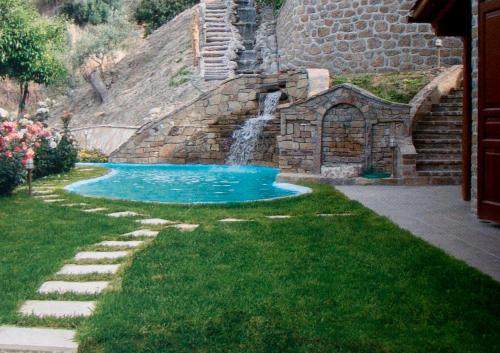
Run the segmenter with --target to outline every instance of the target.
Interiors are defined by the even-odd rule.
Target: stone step
[[[461,116],[431,116],[430,114],[425,116],[420,120],[418,121],[423,121],[428,122],[426,121],[441,122],[445,122],[449,121],[452,122],[456,122],[463,123],[463,117]]]
[[[444,139],[451,140],[455,140],[459,142],[461,141],[461,135],[457,135],[456,133],[450,133],[437,131],[435,132],[418,132],[414,134],[414,139],[419,140],[417,141],[428,140]]]
[[[75,331],[71,330],[50,328],[30,328],[11,326],[0,326],[0,352],[16,352],[20,353],[25,352],[36,353],[77,353],[78,349],[78,345],[75,340]]]
[[[69,264],[64,266],[55,274],[62,275],[77,275],[100,274],[114,274],[120,269],[120,265],[116,264],[108,265],[83,265]]]
[[[117,218],[128,217],[140,216],[141,214],[131,211],[124,211],[120,212],[116,212],[108,214],[106,215],[113,218]]]
[[[417,161],[439,160],[440,160],[453,159],[451,160],[461,159],[461,154],[459,153],[450,153],[443,149],[441,153],[428,153],[422,152],[417,150]]]
[[[449,170],[459,170],[462,162],[461,159],[431,159],[421,160],[417,159],[417,170],[432,170],[436,169]]]
[[[442,96],[440,102],[443,103],[448,103],[452,104],[454,103],[459,104],[463,102],[463,98],[462,97],[446,96]]]
[[[90,251],[86,252],[80,252],[75,255],[74,259],[77,260],[93,260],[114,259],[119,259],[127,256],[131,253],[127,251],[117,251],[105,252],[93,251]]]
[[[207,43],[206,42],[204,48],[215,46],[223,46],[228,47],[228,41],[219,42],[215,41]]]
[[[417,148],[417,151],[420,147],[425,148],[460,148],[461,144],[461,141],[456,139],[438,138],[440,139],[414,139],[414,143]]]
[[[169,225],[179,223],[179,222],[169,220],[165,219],[157,218],[153,218],[149,219],[146,219],[138,220],[135,222],[144,225]]]
[[[455,111],[437,112],[431,112],[430,115],[434,117],[449,116],[463,116],[463,111],[459,110]]]
[[[202,56],[207,57],[225,57],[226,55],[226,51],[203,51],[202,54]]]
[[[204,52],[208,52],[212,51],[219,52],[226,52],[228,48],[228,46],[207,46],[205,47],[204,48]]]
[[[97,245],[107,247],[120,247],[135,248],[140,246],[145,243],[143,242],[145,241],[103,241],[99,243],[97,243]]]
[[[451,176],[452,177],[460,177],[461,175],[461,171],[457,170],[419,170],[418,169],[417,174],[422,176],[426,176],[439,177],[437,176],[447,177]]]
[[[428,119],[430,120],[421,120],[417,122],[417,131],[421,128],[425,129],[432,128],[450,128],[455,129],[460,128],[460,132],[463,124],[464,123],[460,120],[432,120]]]
[[[57,293],[61,294],[62,293],[89,294],[97,294],[103,292],[108,286],[110,282],[104,281],[80,282],[58,281],[49,281],[42,284],[40,288],[38,289],[38,293],[44,294]]]
[[[436,110],[440,111],[449,109],[456,110],[454,111],[458,110],[462,111],[463,109],[463,103],[461,102],[441,102],[438,104],[433,104],[431,109]]]
[[[71,317],[86,317],[91,316],[96,304],[95,301],[51,301],[31,300],[24,303],[19,310],[20,314],[28,316],[45,317],[54,317],[58,318]]]

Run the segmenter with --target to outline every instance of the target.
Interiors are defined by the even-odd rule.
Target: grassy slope
[[[89,320],[70,325],[79,325],[83,352],[353,352],[359,353],[396,352],[492,352],[500,350],[500,285],[483,275],[419,240],[326,186],[314,186],[315,194],[288,200],[233,206],[193,207],[146,204],[95,199],[84,201],[115,210],[136,210],[151,216],[200,223],[201,227],[193,233],[180,233],[173,229],[164,229],[152,245],[138,254],[124,276],[120,290],[102,296],[97,314]],[[100,215],[89,215],[45,205],[21,196],[0,202],[0,250],[2,254],[0,272],[1,283],[14,280],[7,291],[0,291],[2,322],[12,322],[16,303],[30,296],[42,280],[73,255],[76,247],[96,241],[102,235],[116,235],[135,228],[131,220],[110,220]],[[40,219],[36,228],[10,225],[4,221],[13,216],[18,220]],[[226,217],[254,218],[256,222],[223,224],[216,221]],[[288,214],[297,216],[287,220],[267,220],[263,215]],[[350,211],[353,216],[317,217],[316,213],[335,213]],[[69,196],[76,201],[84,198]],[[38,252],[37,262],[32,256]],[[11,274],[17,268],[17,277]]]
[[[332,85],[346,83],[350,83],[366,90],[379,97],[389,101],[401,103],[409,103],[413,97],[433,79],[440,71],[431,70],[429,71],[403,72],[349,75],[343,76],[341,75],[332,77]]]

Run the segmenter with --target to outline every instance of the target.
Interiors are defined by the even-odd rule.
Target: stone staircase
[[[416,166],[418,176],[427,183],[433,185],[456,185],[461,183],[461,169],[462,165],[461,148],[462,133],[463,111],[462,101],[463,95],[463,89],[453,89],[449,94],[442,97],[439,104],[433,105],[431,111],[427,115],[417,122],[416,126],[413,132],[413,138],[417,153],[417,159]]]
[[[212,80],[224,80],[234,76],[234,71],[237,65],[234,61],[237,57],[236,50],[238,40],[236,30],[232,24],[233,8],[234,4],[232,0],[204,0],[201,7],[203,30],[200,69],[201,67],[201,74],[207,81]]]

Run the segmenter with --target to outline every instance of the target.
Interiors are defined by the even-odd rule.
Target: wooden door
[[[479,71],[478,94],[478,209],[479,218],[500,222],[500,0],[486,0],[479,3]]]

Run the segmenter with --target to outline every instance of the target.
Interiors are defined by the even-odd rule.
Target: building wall
[[[435,36],[429,24],[409,24],[407,20],[413,0],[390,0],[378,1],[356,0],[287,0],[279,14],[277,28],[278,45],[280,54],[280,69],[309,67],[316,68],[325,68],[336,74],[421,70],[435,67],[437,62],[437,50],[435,46]],[[446,65],[460,64],[462,60],[462,44],[459,38],[443,38],[442,63]]]
[[[471,155],[471,208],[472,212],[477,213],[477,170],[478,138],[478,54],[479,56],[478,47],[478,0],[472,0],[472,86],[471,84],[472,90],[471,94],[472,98],[472,122]]]

